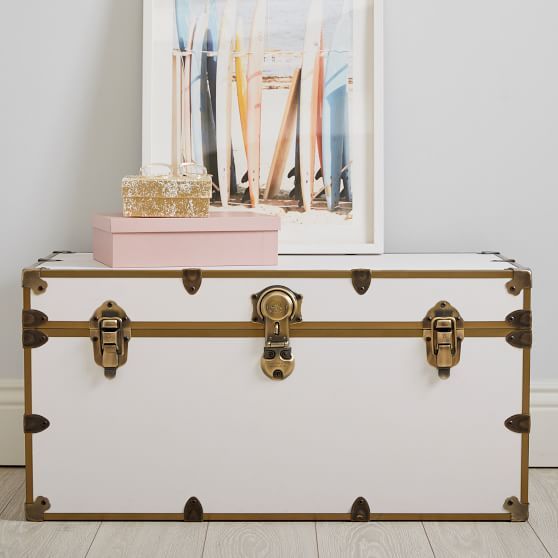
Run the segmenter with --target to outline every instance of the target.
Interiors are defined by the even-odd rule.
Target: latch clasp
[[[441,301],[429,311],[423,322],[423,336],[426,342],[427,352],[427,359],[430,364],[438,369],[440,379],[449,379],[451,368],[457,365],[460,360],[461,344],[464,338],[464,323],[459,313],[452,305],[445,301]]]
[[[254,308],[252,320],[256,322],[264,323],[265,337],[264,351],[261,360],[262,371],[270,378],[274,380],[285,380],[294,370],[295,362],[290,344],[289,328],[290,322],[302,322],[301,310],[302,296],[285,287],[279,286],[272,286],[252,296]]]
[[[131,330],[130,321],[125,311],[113,301],[108,301],[96,310],[90,321],[90,337],[93,343],[95,361],[99,366],[103,367],[107,378],[114,378],[118,368],[126,363],[128,352],[128,343],[131,337]]]

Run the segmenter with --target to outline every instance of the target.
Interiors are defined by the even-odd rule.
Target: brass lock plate
[[[128,354],[128,344],[131,337],[131,324],[126,312],[116,303],[112,301],[107,301],[95,311],[90,321],[90,337],[93,344],[94,358],[96,363],[104,369],[106,378],[114,378],[117,369],[126,363]]]
[[[261,359],[261,368],[265,375],[274,380],[284,380],[292,374],[295,366],[295,362],[290,344],[289,330],[290,322],[302,322],[301,308],[302,296],[283,286],[272,286],[253,296],[253,312],[252,321],[264,324],[264,331],[265,339],[263,355]]]
[[[441,301],[430,309],[423,321],[423,337],[426,341],[427,359],[429,364],[438,369],[440,379],[449,379],[451,368],[457,365],[460,361],[461,345],[465,335],[464,322],[458,310],[446,301]]]

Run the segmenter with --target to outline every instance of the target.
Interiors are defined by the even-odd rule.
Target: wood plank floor
[[[535,469],[530,472],[531,489],[529,522],[524,523],[396,522],[357,524],[333,522],[266,523],[222,522],[193,524],[175,523],[52,522],[28,523],[23,519],[24,477],[22,468],[0,468],[0,558],[171,558],[175,557],[210,558],[366,558],[474,558],[558,558],[558,469]]]

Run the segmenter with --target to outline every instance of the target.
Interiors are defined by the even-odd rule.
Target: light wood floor
[[[360,557],[395,558],[451,558],[455,557],[480,558],[519,558],[558,557],[558,469],[531,469],[530,520],[526,523],[374,523],[362,524],[340,523],[211,523],[194,524],[174,523],[112,523],[108,522],[72,523],[28,523],[23,520],[24,472],[22,468],[0,468],[0,558],[116,558],[135,558],[182,557],[189,558],[314,557],[327,558]]]

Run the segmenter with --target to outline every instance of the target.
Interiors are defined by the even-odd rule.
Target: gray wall
[[[557,238],[558,138],[558,75],[556,71],[558,3],[552,0],[385,0],[386,132],[386,251],[477,251],[494,248],[531,266],[535,272],[536,350],[534,356],[535,379],[550,379],[556,375],[552,340],[557,304],[555,285],[558,271],[553,249]],[[2,71],[0,94],[0,149],[3,202],[0,230],[3,245],[0,272],[0,353],[0,378],[21,376],[19,268],[54,249],[90,250],[90,215],[96,211],[118,210],[120,177],[139,168],[141,148],[141,0],[32,0],[28,2],[10,2],[0,21],[0,67]]]

